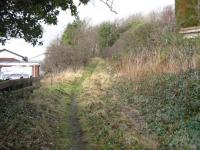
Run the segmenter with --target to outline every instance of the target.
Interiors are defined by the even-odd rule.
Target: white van
[[[23,78],[30,78],[32,75],[32,67],[25,67],[17,66],[13,66],[11,67],[3,67],[1,68],[1,72],[0,79],[5,80],[13,80]]]

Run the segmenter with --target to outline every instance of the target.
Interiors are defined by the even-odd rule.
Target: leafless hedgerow
[[[90,57],[96,55],[97,51],[97,47],[96,34],[95,29],[85,26],[81,26],[74,30],[72,34],[73,34],[72,42],[70,44],[65,42],[66,41],[59,40],[55,41],[48,47],[45,60],[44,63],[45,72],[59,72],[69,68],[77,70],[80,67],[85,65]]]

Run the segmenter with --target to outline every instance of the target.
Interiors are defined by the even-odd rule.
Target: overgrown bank
[[[1,113],[0,114],[0,149],[58,149],[62,147],[68,143],[68,139],[64,132],[66,132],[61,129],[63,125],[67,129],[67,122],[66,124],[68,112],[66,111],[70,105],[70,101],[66,99],[64,95],[56,90],[49,88],[41,88],[33,93],[30,97],[17,97],[13,96],[9,97],[1,97],[0,106]],[[62,140],[64,140],[62,144],[58,145]],[[62,134],[64,136],[59,136]]]
[[[27,96],[17,95],[11,95],[7,97],[1,95],[0,100],[0,149],[4,150],[11,149],[31,149],[35,150],[40,149],[68,149],[77,145],[77,143],[72,141],[75,133],[80,131],[73,130],[74,126],[74,122],[76,125],[76,117],[73,106],[74,97],[73,96],[76,89],[77,85],[76,77],[80,77],[80,73],[72,73],[66,77],[71,77],[69,78],[65,78],[63,83],[59,81],[51,85],[50,85],[49,81],[40,88],[34,91],[34,93],[24,94]],[[77,128],[78,130],[78,123]]]
[[[47,77],[43,82],[42,80],[42,87],[32,93],[5,96],[0,94],[0,149],[31,149],[35,150],[40,149],[86,149],[87,145],[87,140],[85,137],[80,124],[78,115],[76,97],[80,90],[81,85],[85,78],[89,77],[91,75],[97,64],[92,62],[87,69],[83,72],[70,72],[68,71],[60,75],[55,75],[55,81],[50,83]],[[65,77],[63,76],[65,73]],[[61,75],[62,80],[60,78]]]
[[[194,70],[180,74],[166,74],[149,76],[146,80],[132,82],[117,72],[104,60],[100,58],[94,58],[87,66],[84,70],[77,74],[73,74],[55,82],[52,86],[43,87],[35,92],[30,98],[18,99],[1,100],[1,116],[0,141],[1,149],[68,149],[72,148],[97,149],[170,149],[200,149],[200,120],[199,116],[200,100],[200,81],[199,72]]]
[[[200,80],[198,71],[192,71],[177,75],[171,74],[164,74],[161,76],[152,76],[141,82],[130,82],[126,79],[113,73],[111,68],[103,61],[101,60],[96,70],[91,77],[84,81],[82,85],[82,89],[79,98],[80,117],[83,128],[86,132],[89,138],[90,149],[107,149],[199,149],[200,130],[200,120],[199,115],[200,101],[200,87],[199,89]]]
[[[200,82],[199,78],[200,60],[200,39],[185,39],[177,31],[177,27],[174,23],[173,9],[167,8],[162,12],[152,16],[145,17],[135,16],[122,22],[114,23],[109,22],[93,27],[89,26],[85,21],[77,20],[67,26],[66,30],[61,40],[54,43],[49,47],[45,61],[47,75],[45,79],[47,82],[44,87],[35,92],[30,98],[24,99],[19,98],[2,102],[1,109],[0,144],[4,150],[13,148],[26,149],[68,149],[72,148],[99,149],[179,149],[200,150],[200,135]]]

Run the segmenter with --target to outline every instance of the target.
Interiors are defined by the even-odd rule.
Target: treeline
[[[102,57],[106,56],[105,52],[107,48],[111,47],[114,43],[119,37],[120,33],[117,24],[109,22],[104,23],[98,26],[90,26],[85,20],[81,20],[78,18],[72,23],[68,24],[64,33],[61,39],[55,41],[48,47],[45,62],[45,68],[46,72],[57,72],[70,68],[76,69],[80,67],[85,65],[91,57],[102,56]]]
[[[105,22],[96,26],[91,26],[84,20],[80,20],[78,17],[73,23],[69,23],[61,39],[53,42],[47,50],[47,53],[45,61],[45,68],[46,72],[59,72],[68,68],[78,69],[80,67],[85,65],[91,57],[101,57],[106,58],[112,62],[115,67],[119,72],[132,78],[145,76],[150,73],[158,73],[169,72],[178,73],[185,70],[198,67],[199,63],[199,39],[184,39],[183,36],[178,33],[178,25],[176,24],[174,11],[171,7],[167,7],[159,12],[153,12],[147,16],[138,15],[134,15],[126,19],[113,22]]]

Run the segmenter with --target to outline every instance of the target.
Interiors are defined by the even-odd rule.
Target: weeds
[[[1,120],[0,127],[0,149],[65,149],[69,146],[71,141],[70,132],[69,118],[71,105],[71,92],[73,88],[70,86],[73,81],[72,78],[65,80],[68,86],[67,87],[62,84],[57,82],[53,85],[49,87],[43,87],[35,91],[27,97],[17,97],[13,96],[7,97],[1,97],[1,103],[0,107],[1,111],[0,116]]]
[[[80,120],[80,126],[83,130],[84,136],[84,140],[88,141],[87,149],[175,149],[200,149],[199,107],[200,91],[199,85],[200,80],[198,71],[193,70],[180,74],[153,74],[141,81],[131,82],[114,72],[111,66],[103,60],[99,58],[94,58],[81,74],[74,74],[76,78],[63,79],[63,83],[58,82],[49,87],[42,88],[34,92],[30,98],[24,99],[19,99],[1,100],[1,120],[0,141],[1,149],[58,149],[66,149],[72,147],[77,144],[72,136],[76,131],[72,125],[70,119],[74,113],[71,112],[73,98],[77,96],[77,106],[78,116]]]
[[[192,72],[188,72],[181,75],[167,74],[159,76],[150,77],[144,81],[140,83],[135,83],[133,84],[127,83],[126,86],[122,85],[117,87],[120,97],[119,99],[124,99],[128,105],[132,106],[138,110],[148,124],[150,134],[155,134],[158,138],[160,144],[159,148],[172,149],[199,149],[200,130],[199,127],[200,126],[199,121],[199,95],[200,91],[199,86],[199,73],[194,71]],[[129,90],[122,90],[127,89]]]
[[[126,79],[117,76],[112,72],[110,72],[109,66],[101,61],[101,66],[97,66],[92,75],[83,82],[81,92],[79,96],[79,108],[80,120],[84,130],[89,140],[89,148],[92,149],[96,148],[97,149],[199,149],[200,130],[199,127],[199,89],[199,73],[196,71],[191,71],[180,74],[171,74],[153,75],[140,82],[130,82]]]
[[[81,93],[79,96],[79,108],[80,108],[79,112],[82,125],[85,132],[89,139],[89,149],[122,149],[151,149],[156,147],[156,143],[150,137],[149,139],[139,133],[138,129],[134,123],[134,119],[125,112],[130,107],[125,108],[124,103],[115,99],[117,93],[113,93],[112,86],[111,74],[109,74],[110,70],[106,63],[102,60],[98,60],[99,62],[95,70],[92,75],[83,82],[82,87]],[[140,115],[137,115],[136,120],[140,118]]]

